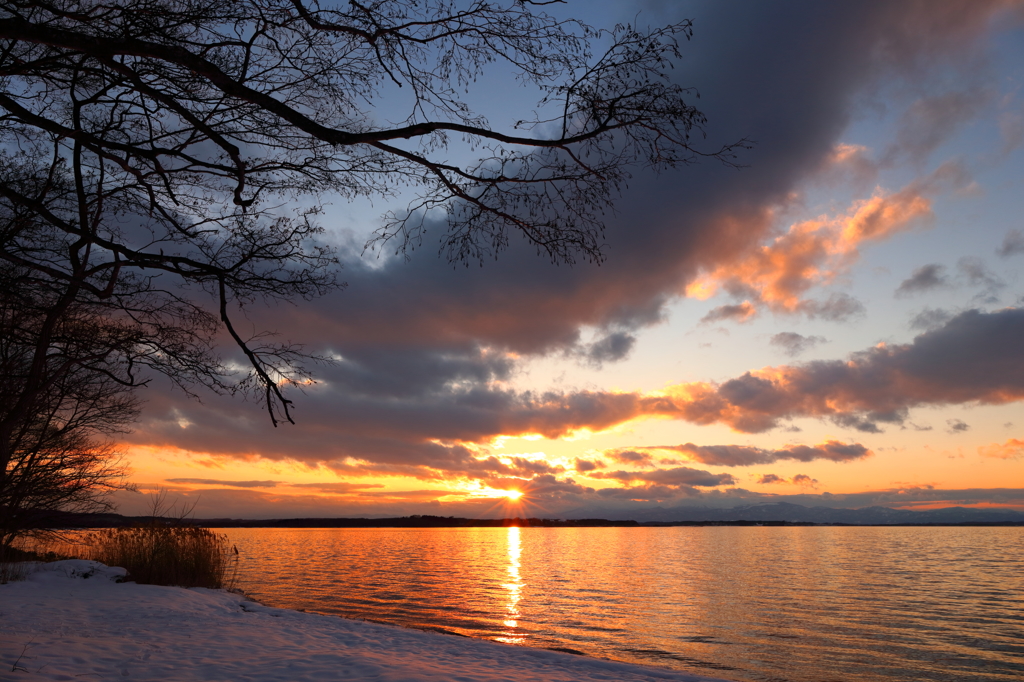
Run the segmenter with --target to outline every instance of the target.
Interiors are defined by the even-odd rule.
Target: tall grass
[[[8,560],[6,557],[0,556],[0,585],[18,581],[25,580],[27,573],[25,563]]]
[[[129,573],[128,579],[141,584],[148,584],[214,588],[230,587],[233,570],[237,567],[238,553],[236,548],[230,546],[226,536],[218,534],[209,529],[190,525],[168,525],[154,523],[145,526],[107,529],[91,534],[88,539],[90,558],[111,566],[124,567]]]

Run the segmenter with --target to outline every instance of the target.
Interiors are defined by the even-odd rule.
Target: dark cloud
[[[953,316],[950,312],[940,309],[927,308],[914,315],[910,321],[910,328],[918,330],[931,330],[945,325]]]
[[[1003,257],[1007,257],[1018,254],[1024,253],[1024,231],[1018,229],[1009,231],[1004,238],[1003,242],[997,250],[997,254]]]
[[[793,332],[782,332],[772,336],[770,340],[771,344],[780,348],[788,355],[792,357],[797,356],[819,344],[827,342],[826,338],[819,336],[806,336]]]
[[[851,414],[838,414],[831,417],[833,423],[846,428],[850,428],[865,433],[878,434],[883,432],[876,422],[870,418]]]
[[[964,257],[958,260],[958,269],[964,274],[971,285],[982,285],[990,287],[999,287],[1005,284],[993,273],[987,269],[981,259],[974,257]]]
[[[606,362],[612,362],[624,359],[632,349],[636,341],[636,337],[626,332],[614,332],[582,348],[580,353],[589,365],[600,366]]]
[[[751,321],[757,314],[757,310],[750,302],[745,301],[741,303],[730,305],[724,305],[714,308],[701,318],[700,323],[707,324],[730,320],[741,323]]]
[[[982,291],[975,297],[989,303],[997,301],[997,292],[1005,287],[1005,283],[996,275],[987,268],[981,259],[974,257],[961,257],[957,263],[957,269],[960,274],[960,283],[973,287],[982,287]],[[898,297],[907,297],[915,294],[952,286],[952,282],[946,274],[946,268],[939,264],[928,264],[914,270],[911,277],[901,283],[894,294]]]
[[[870,432],[877,430],[876,422],[901,423],[912,406],[970,403],[999,404],[1024,399],[1024,318],[1024,309],[1010,308],[990,313],[972,310],[961,313],[941,327],[918,335],[911,344],[881,345],[852,355],[847,361],[820,361],[765,369],[718,384],[686,384],[673,390],[681,418],[700,424],[724,423],[739,431],[758,432],[779,426],[780,420],[797,417],[828,417],[843,425]]]
[[[842,322],[865,314],[865,306],[852,296],[844,293],[836,293],[829,296],[825,301],[807,300],[801,302],[798,309],[812,319],[817,318],[835,322]]]
[[[883,164],[890,165],[903,156],[914,163],[922,163],[962,125],[977,116],[992,98],[994,93],[986,90],[973,89],[964,91],[955,91],[920,98],[909,107],[900,120],[897,135],[897,140],[886,152]]]
[[[620,464],[639,466],[653,466],[654,464],[652,457],[649,453],[632,449],[617,450],[604,453],[607,457]]]
[[[981,287],[980,291],[975,295],[974,299],[982,303],[993,304],[999,301],[998,292],[1005,287],[1005,283],[996,275],[987,269],[983,261],[975,257],[964,257],[958,260],[957,266],[959,271],[966,279],[970,286]]]
[[[970,425],[959,419],[948,419],[946,422],[948,427],[947,432],[951,434],[960,433],[964,432],[970,429]]]
[[[669,469],[659,469],[651,471],[624,471],[624,470],[594,473],[589,476],[596,479],[608,479],[630,484],[636,483],[660,485],[671,488],[686,487],[713,487],[737,484],[736,478],[729,474],[714,474],[710,472],[686,467],[677,467]]]
[[[896,290],[896,297],[903,297],[918,293],[949,286],[949,281],[945,273],[946,268],[939,264],[927,264],[914,270],[910,278],[903,281]]]
[[[604,453],[609,458],[624,464],[635,463],[646,465],[651,464],[650,453],[670,451],[686,455],[689,460],[709,465],[730,466],[747,466],[772,463],[782,460],[792,460],[806,462],[817,460],[827,460],[837,462],[847,462],[865,458],[873,455],[869,449],[859,443],[843,443],[832,439],[821,444],[813,446],[793,445],[778,449],[765,449],[752,446],[730,445],[701,446],[690,443],[679,445],[651,446],[611,451]]]
[[[817,487],[818,480],[804,474],[798,474],[789,479],[773,474],[764,474],[757,480],[758,484],[788,484],[807,487]]]
[[[579,458],[575,458],[575,469],[577,472],[584,473],[596,470],[605,466],[605,464],[598,460],[587,460]]]

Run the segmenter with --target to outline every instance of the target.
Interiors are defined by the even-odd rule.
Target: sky
[[[145,513],[156,490],[191,506],[196,517],[258,518],[410,515],[629,518],[629,510],[685,506],[729,507],[779,502],[836,507],[889,506],[910,509],[960,506],[1024,508],[1024,20],[1024,3],[1005,0],[772,3],[572,0],[557,12],[605,28],[621,21],[653,26],[692,18],[695,31],[674,71],[678,83],[697,89],[707,121],[705,149],[748,138],[737,169],[710,160],[657,174],[636,171],[608,223],[605,263],[559,266],[516,241],[495,262],[452,267],[428,240],[406,258],[362,248],[399,199],[328,203],[322,222],[341,257],[346,288],[311,302],[250,311],[252,323],[335,360],[316,369],[318,382],[293,395],[295,424],[274,428],[260,404],[206,393],[195,400],[153,381],[140,422],[122,443],[140,493],[118,493],[121,513]],[[531,112],[537,99],[498,67],[466,95],[499,130]]]

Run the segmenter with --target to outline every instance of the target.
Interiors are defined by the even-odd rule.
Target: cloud
[[[340,475],[411,476],[427,480],[464,477],[557,475],[563,468],[526,457],[495,457],[485,445],[500,436],[536,434],[554,439],[583,430],[598,431],[641,418],[671,418],[698,424],[724,424],[740,432],[763,432],[796,418],[825,418],[864,432],[880,432],[879,424],[902,424],[917,405],[1000,404],[1024,399],[1024,310],[1011,308],[989,313],[973,310],[961,313],[941,327],[921,334],[908,344],[879,345],[844,359],[769,367],[719,383],[697,382],[675,385],[654,393],[591,391],[516,392],[499,386],[454,386],[426,397],[400,399],[353,394],[326,381],[312,405],[324,411],[311,415],[313,427],[274,430],[244,406],[226,399],[210,400],[202,406],[181,405],[191,425],[182,429],[178,413],[152,414],[130,438],[151,445],[171,445],[198,453],[295,459],[311,463],[326,463]],[[831,442],[817,446],[793,446],[775,451],[743,446],[665,446],[696,461],[736,466],[788,458],[803,461],[820,458],[842,461],[866,455],[866,447]],[[650,453],[652,448],[628,448],[638,453]]]
[[[797,356],[819,344],[827,342],[826,338],[819,336],[804,336],[794,332],[782,332],[772,336],[770,340],[770,344],[782,348],[786,354],[792,357]]]
[[[811,487],[816,487],[818,483],[817,479],[814,479],[809,476],[802,474],[796,474],[792,479],[792,483],[795,485]]]
[[[605,452],[604,455],[616,462],[623,465],[646,466],[653,466],[654,464],[652,457],[648,452],[635,449],[625,449],[621,450],[616,450]]]
[[[798,417],[897,419],[914,405],[1016,400],[1020,386],[1015,355],[986,344],[981,326],[968,344],[966,328],[993,322],[994,317],[954,318],[908,345],[869,350],[845,360],[765,369],[720,384],[697,382],[650,394],[596,390],[516,391],[510,387],[524,359],[573,353],[594,364],[622,359],[634,348],[636,332],[664,320],[668,306],[693,284],[703,281],[752,306],[840,321],[859,314],[864,306],[846,293],[814,294],[813,288],[833,286],[859,257],[860,249],[927,222],[934,195],[965,182],[965,173],[953,163],[894,191],[881,190],[828,215],[779,227],[801,186],[843,155],[838,137],[847,129],[862,93],[895,76],[905,76],[970,51],[1001,3],[979,1],[946,3],[938,13],[927,3],[818,3],[754,4],[741,13],[716,2],[695,9],[699,28],[682,85],[699,85],[707,118],[708,149],[748,136],[759,144],[742,158],[743,170],[705,164],[637,175],[607,225],[607,261],[599,267],[555,267],[516,238],[497,261],[481,268],[451,268],[428,240],[408,259],[366,260],[339,235],[348,289],[299,307],[281,306],[252,311],[254,326],[284,330],[281,341],[303,341],[310,350],[339,357],[337,364],[317,369],[320,382],[295,395],[298,426],[273,430],[257,406],[209,395],[201,406],[153,384],[142,422],[126,441],[225,457],[260,457],[327,463],[342,476],[413,476],[422,479],[521,477],[544,482],[551,495],[580,495],[557,466],[544,467],[527,457],[500,458],[487,449],[498,436],[534,434],[554,438],[649,417],[726,424],[745,431],[764,430]],[[691,10],[676,3],[652,4],[652,22],[676,20]],[[944,342],[952,348],[941,377],[933,356]],[[986,354],[1002,365],[999,379],[981,360]],[[627,4],[614,10],[630,21],[636,8]],[[583,334],[596,329],[605,335],[587,345]],[[842,163],[854,164],[865,152],[852,150]],[[673,495],[695,494],[692,489],[662,487]],[[430,225],[432,239],[444,226]],[[225,363],[241,362],[229,352]]]
[[[1005,283],[995,274],[989,270],[981,259],[974,257],[961,257],[957,263],[957,270],[960,275],[959,284],[983,288],[975,297],[978,302],[993,303],[998,301],[998,292],[1005,287]],[[896,297],[907,297],[920,293],[953,286],[946,272],[946,268],[939,264],[928,264],[914,270],[911,277],[901,283],[895,293]]]
[[[996,275],[988,270],[981,259],[974,257],[964,257],[958,260],[957,266],[959,271],[966,279],[970,286],[982,287],[981,291],[975,295],[974,300],[990,304],[998,302],[998,292],[1005,287],[1005,283]]]
[[[813,488],[817,487],[818,481],[804,474],[798,474],[789,479],[773,474],[765,474],[760,477],[757,482],[762,485],[771,484],[787,484]]]
[[[1007,257],[1019,254],[1024,253],[1024,231],[1017,229],[1008,232],[1005,237],[1001,245],[996,252],[1000,257]]]
[[[638,483],[659,485],[672,488],[685,487],[716,487],[726,485],[734,485],[738,482],[731,474],[713,474],[707,471],[684,467],[676,467],[669,469],[659,469],[651,471],[630,471],[620,470],[591,474],[590,478],[612,480],[630,484]]]
[[[373,484],[342,482],[317,482],[313,483],[293,483],[287,484],[293,488],[315,490],[321,492],[326,492],[339,494],[344,493],[356,492],[365,493],[368,489],[383,488],[384,484]]]
[[[741,303],[732,305],[725,305],[714,308],[701,318],[700,322],[703,324],[732,320],[741,323],[750,322],[757,314],[757,310],[748,300]]]
[[[588,460],[579,458],[575,458],[575,470],[580,473],[585,473],[596,470],[600,468],[604,468],[605,463],[599,460]]]
[[[686,456],[689,460],[705,464],[734,467],[773,463],[782,460],[792,460],[806,462],[817,460],[826,460],[836,462],[847,462],[866,458],[873,454],[869,449],[859,443],[843,443],[832,439],[821,444],[813,446],[801,445],[792,445],[777,449],[765,449],[752,446],[732,445],[719,445],[701,446],[693,444],[648,446],[609,451],[603,454],[611,459],[624,464],[637,463],[643,465],[651,465],[650,452],[675,452]]]
[[[215,485],[231,487],[246,488],[271,488],[280,485],[281,481],[266,480],[268,481],[237,481],[194,478],[171,478],[166,480],[167,482],[181,484]]]
[[[994,93],[989,90],[974,88],[969,90],[955,91],[919,98],[904,113],[899,123],[896,142],[887,150],[882,164],[891,165],[901,157],[907,157],[912,163],[921,164],[962,125],[976,117],[993,98]]]
[[[812,319],[818,318],[834,322],[842,322],[860,316],[866,311],[862,303],[846,293],[833,293],[824,301],[810,299],[802,300],[796,309]]]
[[[945,164],[929,176],[921,179],[894,193],[877,192],[869,199],[855,202],[844,215],[824,216],[795,224],[768,244],[756,247],[740,257],[719,265],[689,285],[686,292],[693,297],[706,298],[721,290],[751,298],[777,312],[800,313],[832,319],[844,319],[862,309],[847,296],[838,295],[824,304],[805,297],[812,287],[829,285],[846,273],[859,258],[861,245],[866,242],[884,240],[932,217],[931,203],[927,196],[949,185],[963,185],[963,171],[955,164]]]
[[[600,367],[603,363],[622,360],[629,354],[636,342],[636,336],[622,331],[611,333],[596,341],[582,348],[579,353],[589,364]]]
[[[918,330],[931,330],[945,325],[953,316],[950,312],[940,309],[925,308],[913,316],[910,321],[910,328]]]
[[[1024,440],[1012,438],[1003,443],[997,443],[985,446],[980,446],[977,450],[982,457],[1001,459],[1024,459]]]
[[[911,344],[880,345],[852,355],[847,361],[817,361],[804,364],[765,368],[719,384],[697,382],[668,389],[681,418],[699,424],[724,423],[742,432],[759,432],[777,427],[781,420],[799,417],[824,417],[864,431],[876,431],[878,423],[903,423],[910,408],[921,405],[979,404],[1001,404],[1024,399],[1024,349],[1018,341],[1024,334],[1024,309],[1010,308],[990,313],[970,310],[957,315],[942,327],[918,335]]]
[[[946,422],[948,428],[946,432],[952,434],[965,432],[970,429],[971,426],[959,419],[948,419]]]
[[[896,290],[896,297],[903,297],[940,288],[949,286],[949,281],[945,273],[945,267],[938,264],[927,264],[914,270],[910,278],[903,281]]]

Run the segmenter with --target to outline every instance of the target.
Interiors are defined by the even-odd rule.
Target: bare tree
[[[667,74],[691,28],[689,22],[648,30],[622,24],[608,32],[549,15],[543,1],[356,0],[335,5],[287,0],[0,0],[0,260],[42,282],[52,294],[18,400],[0,416],[0,460],[9,462],[12,434],[30,419],[34,396],[47,390],[42,368],[55,342],[51,329],[75,307],[123,336],[109,339],[104,361],[120,368],[106,375],[126,387],[138,386],[151,371],[162,372],[187,390],[198,383],[219,390],[251,389],[260,394],[274,423],[292,416],[282,387],[308,379],[300,348],[244,335],[233,322],[238,311],[260,299],[305,299],[336,287],[334,253],[322,243],[317,219],[321,197],[390,196],[409,186],[417,197],[406,211],[388,213],[372,246],[394,241],[398,251],[418,244],[425,226],[439,216],[446,226],[440,248],[451,261],[472,261],[503,250],[516,233],[556,261],[602,260],[603,217],[633,167],[665,168],[709,156],[729,163],[737,145],[705,151],[690,143],[705,119],[688,101],[696,94],[673,83]],[[463,99],[486,66],[501,63],[540,100],[513,128],[497,131]],[[252,368],[246,376],[231,376],[213,350],[220,332],[231,337]],[[474,150],[476,163],[454,163],[455,147]],[[404,107],[393,125],[374,113]],[[68,366],[92,368],[84,355]]]
[[[125,465],[108,437],[126,428],[135,418],[138,409],[118,354],[110,350],[125,341],[123,331],[79,305],[67,306],[53,324],[48,315],[54,303],[30,272],[0,264],[0,376],[4,384],[0,396],[0,415],[13,425],[6,439],[7,456],[0,472],[0,557],[4,557],[15,537],[53,526],[55,512],[96,512],[111,509],[108,492],[127,487]],[[40,385],[23,411],[29,416],[14,423],[9,417],[20,410],[29,395],[22,389],[34,373]],[[42,330],[50,326],[48,351],[41,365],[33,367]]]

